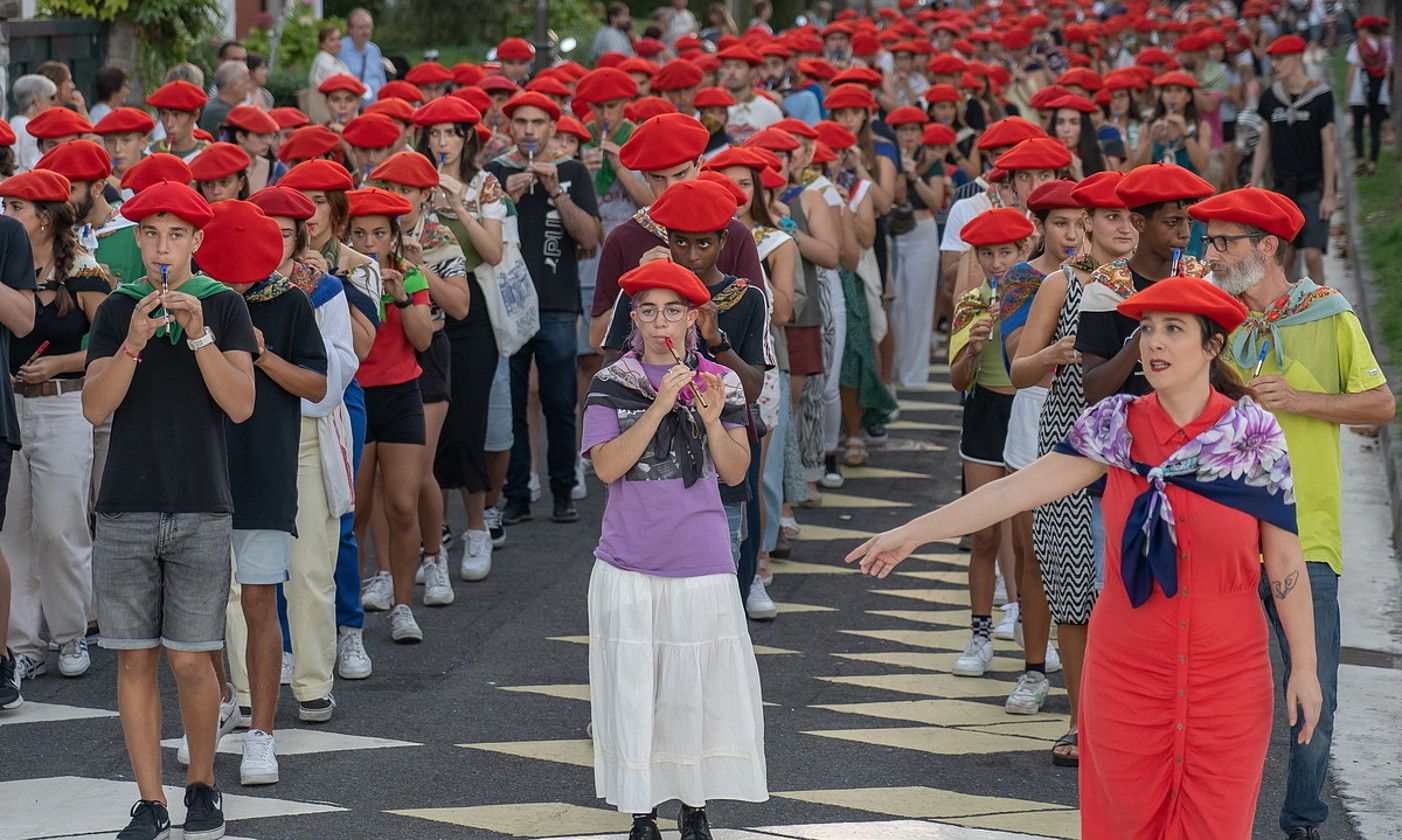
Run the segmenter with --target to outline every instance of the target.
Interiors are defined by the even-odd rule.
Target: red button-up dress
[[[1179,592],[1169,599],[1156,584],[1148,602],[1132,608],[1120,574],[1120,547],[1125,522],[1135,498],[1148,487],[1143,476],[1111,467],[1102,501],[1106,539],[1105,587],[1092,614],[1079,713],[1080,789],[1083,840],[1249,840],[1271,728],[1273,693],[1266,628],[1257,593],[1260,570],[1260,521],[1169,483],[1166,490],[1174,512],[1177,539]],[[1209,428],[1234,404],[1215,390],[1202,416],[1180,429],[1152,394],[1137,400],[1128,408],[1127,427],[1132,437],[1131,458],[1140,463],[1159,465],[1185,443]]]

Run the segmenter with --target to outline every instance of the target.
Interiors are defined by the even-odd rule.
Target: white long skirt
[[[928,384],[932,325],[940,274],[940,259],[938,227],[933,218],[920,219],[912,231],[893,237],[895,299],[892,306],[892,329],[894,333],[894,372],[896,381],[904,388],[917,388]]]
[[[697,808],[716,798],[758,802],[768,800],[760,680],[733,573],[674,579],[621,570],[596,560],[589,587],[591,717],[597,795],[623,813],[645,813],[661,803],[674,799]]]

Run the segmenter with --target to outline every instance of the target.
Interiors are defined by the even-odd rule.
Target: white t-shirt
[[[1346,57],[1347,62],[1355,68],[1352,84],[1349,91],[1347,104],[1351,106],[1363,106],[1367,104],[1364,94],[1363,80],[1366,73],[1358,50],[1357,41],[1349,46]],[[1379,45],[1388,59],[1387,63],[1390,71],[1393,60],[1391,39],[1385,37],[1378,40]],[[1379,98],[1379,104],[1385,106],[1391,104],[1386,77],[1381,81],[1382,85]],[[1372,37],[1365,35],[1361,37]]]
[[[16,174],[28,171],[34,168],[41,155],[38,148],[37,141],[27,130],[27,124],[30,120],[29,116],[20,115],[13,118],[10,123],[12,129],[16,136],[15,151],[16,165],[15,170]]]
[[[972,196],[959,200],[951,206],[945,224],[940,250],[949,252],[962,253],[970,248],[962,239],[960,234],[964,225],[981,213],[992,208],[992,203],[986,192],[980,192]]]
[[[783,118],[782,110],[766,97],[756,94],[747,102],[739,103],[729,107],[726,133],[734,144],[741,144],[759,131],[772,125]]]

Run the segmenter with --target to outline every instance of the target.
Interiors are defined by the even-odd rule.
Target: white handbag
[[[481,289],[499,352],[502,356],[510,356],[522,348],[540,329],[538,296],[519,247],[516,243],[508,240],[503,245],[502,259],[495,267],[484,261],[474,271]]]

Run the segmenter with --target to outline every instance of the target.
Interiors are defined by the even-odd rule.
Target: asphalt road
[[[770,801],[762,804],[715,802],[710,811],[715,826],[751,827],[912,817],[1066,837],[1075,836],[1075,773],[1050,764],[1050,742],[1065,729],[1065,693],[1054,694],[1044,715],[1024,719],[1003,715],[1001,705],[1017,676],[1012,642],[999,642],[995,683],[946,675],[967,626],[958,546],[936,546],[901,570],[920,573],[876,583],[835,567],[855,540],[843,531],[875,532],[951,498],[958,492],[954,394],[937,391],[903,394],[905,406],[890,448],[873,450],[870,467],[904,473],[852,479],[821,509],[800,511],[805,539],[794,544],[792,562],[775,565],[774,599],[795,608],[770,624],[752,623],[766,701]],[[267,814],[230,822],[229,836],[249,838],[484,838],[591,834],[616,826],[594,793],[585,729],[588,720],[586,647],[576,638],[587,634],[585,594],[603,497],[594,479],[577,525],[551,524],[547,500],[536,506],[537,520],[510,528],[491,577],[477,584],[454,581],[458,601],[448,608],[415,609],[427,640],[411,648],[391,644],[385,614],[370,614],[365,634],[376,672],[369,681],[337,683],[337,716],[325,725],[300,724],[290,694],[283,692],[278,726],[310,731],[280,737],[280,746],[309,750],[281,758],[282,782],[262,789],[239,787],[237,754],[220,754],[216,769],[231,815]],[[52,658],[49,674],[23,686],[31,718],[0,718],[0,837],[112,836],[135,795],[116,717],[78,717],[115,709],[114,656],[94,648],[92,670],[79,680],[60,677]],[[1275,816],[1284,792],[1286,736],[1280,708],[1258,807],[1256,837],[1279,837]],[[164,676],[167,739],[180,736],[172,683]],[[1357,838],[1336,806],[1324,837]],[[167,783],[180,783],[173,749],[165,751]],[[331,733],[392,742],[335,739]],[[880,704],[834,711],[843,704]]]

